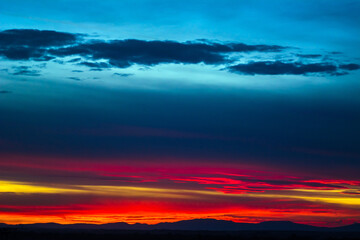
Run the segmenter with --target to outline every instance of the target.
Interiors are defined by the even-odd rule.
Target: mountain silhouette
[[[187,220],[171,223],[161,223],[154,225],[155,230],[156,229],[173,230],[203,230],[224,231],[232,231],[245,230],[251,227],[253,225],[249,223],[237,223],[230,221],[210,219],[195,219],[193,220]]]
[[[76,229],[83,230],[87,229],[120,230],[169,230],[202,231],[337,231],[356,232],[360,232],[360,224],[358,223],[346,226],[330,228],[324,227],[318,227],[302,224],[294,223],[290,221],[270,221],[258,223],[238,223],[224,220],[206,219],[195,219],[193,220],[186,220],[170,223],[160,223],[152,225],[136,223],[137,224],[129,224],[124,222],[101,224],[103,225],[91,224],[71,224],[65,225],[54,223],[21,224],[15,225],[0,224],[0,228],[38,229]]]
[[[355,223],[350,225],[339,227],[333,228],[338,231],[354,232],[360,232],[360,223]]]
[[[290,221],[266,221],[268,222],[263,222],[256,224],[256,230],[263,230],[280,231],[284,230],[289,231],[314,231],[322,229],[323,228],[308,225],[295,223]]]

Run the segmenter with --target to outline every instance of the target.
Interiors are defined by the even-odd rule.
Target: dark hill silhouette
[[[154,225],[155,230],[156,229],[175,230],[202,230],[223,231],[234,231],[245,230],[252,227],[253,224],[247,223],[237,223],[230,221],[210,219],[195,219],[193,220],[187,220],[171,223],[161,223]]]
[[[323,228],[313,226],[302,224],[294,223],[290,221],[266,221],[268,222],[263,222],[256,224],[256,230],[276,231],[280,231],[284,230],[291,231],[315,231],[323,229]]]
[[[4,228],[8,227],[8,225],[3,223],[0,223],[0,228]]]
[[[152,225],[136,223],[138,224],[130,224],[123,222],[103,224],[102,225],[90,224],[75,224],[63,225],[54,223],[9,225],[4,224],[0,224],[0,228],[33,229],[47,229],[60,230],[64,229],[87,230],[163,230],[210,231],[337,231],[360,232],[360,224],[358,223],[346,226],[331,228],[321,227],[317,227],[303,224],[299,224],[288,221],[273,221],[263,222],[255,224],[251,223],[238,223],[230,221],[210,219],[196,219],[192,220],[187,220],[171,223],[161,223]]]
[[[360,223],[355,223],[350,225],[339,227],[333,228],[337,231],[355,232],[360,232]]]

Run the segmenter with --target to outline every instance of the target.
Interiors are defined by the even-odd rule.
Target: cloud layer
[[[229,70],[232,72],[250,75],[286,75],[284,74],[293,75],[304,75],[320,73],[324,74],[335,75],[342,75],[347,73],[343,70],[355,70],[360,69],[360,65],[356,64],[351,64],[336,66],[338,65],[327,63],[316,63],[306,64],[299,62],[292,62],[270,61],[266,61],[264,62],[250,62],[246,64],[240,64],[229,67]]]
[[[268,54],[289,51],[294,48],[275,45],[251,45],[234,42],[220,42],[204,40],[182,42],[170,41],[148,41],[135,39],[115,40],[84,40],[83,35],[52,31],[43,31],[31,29],[13,29],[0,32],[0,55],[6,59],[11,60],[55,61],[64,63],[62,57],[76,57],[66,63],[69,64],[79,62],[78,64],[89,67],[93,70],[99,70],[113,68],[127,68],[134,65],[153,66],[160,64],[203,64],[223,67],[233,73],[252,75],[260,74],[265,75],[311,75],[315,74],[338,75],[343,75],[360,68],[359,64],[353,63],[342,64],[336,61],[328,61],[317,59],[322,56],[318,54],[293,54],[296,56],[307,59],[316,59],[317,62],[308,63],[300,61],[290,61],[283,59],[262,61],[261,58],[269,58]],[[246,59],[242,54],[248,54],[255,53],[259,55],[260,60],[237,63],[241,60]],[[35,75],[29,70],[22,75]]]

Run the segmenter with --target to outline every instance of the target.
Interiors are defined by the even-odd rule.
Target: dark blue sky
[[[359,63],[358,12],[360,5],[358,1],[267,1],[195,1],[102,1],[32,1],[14,1],[0,4],[3,10],[0,15],[3,23],[0,35],[0,54],[2,58],[0,107],[2,112],[1,125],[2,152],[30,154],[120,156],[170,156],[205,159],[211,158],[238,161],[249,159],[277,166],[306,167],[312,162],[314,169],[334,166],[354,170],[351,165],[359,166],[359,125]],[[141,129],[164,132],[161,136],[154,134],[142,138],[131,133],[122,136],[122,131],[141,131]],[[189,137],[166,136],[166,132],[174,131]],[[120,131],[118,138],[112,131]]]

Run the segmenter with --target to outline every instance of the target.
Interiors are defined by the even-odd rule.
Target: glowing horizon
[[[248,222],[255,223],[274,220],[286,220],[320,226],[337,226],[359,221],[360,199],[357,195],[360,190],[360,181],[330,179],[302,178],[298,176],[291,176],[256,170],[232,167],[210,166],[206,169],[200,165],[179,163],[167,166],[155,164],[144,164],[139,167],[130,164],[120,165],[112,163],[102,164],[92,163],[81,164],[72,160],[74,168],[58,166],[57,161],[49,159],[47,165],[40,165],[33,161],[34,165],[17,162],[13,160],[7,165],[3,163],[2,166],[10,166],[22,171],[30,172],[37,169],[36,176],[40,178],[53,172],[61,176],[74,179],[66,182],[60,181],[54,182],[0,181],[0,194],[7,194],[15,199],[31,199],[36,202],[51,199],[54,205],[26,205],[22,206],[0,205],[0,209],[9,209],[0,214],[0,221],[9,224],[24,224],[46,222],[52,222],[64,224],[79,223],[91,223],[100,224],[117,222],[154,224],[162,222],[172,222],[202,218],[209,218],[239,222]],[[102,182],[95,182],[91,184],[76,181],[76,174],[80,176],[85,172],[91,175],[86,178],[95,178],[100,177],[109,178]],[[328,223],[340,218],[349,220],[335,224]]]

